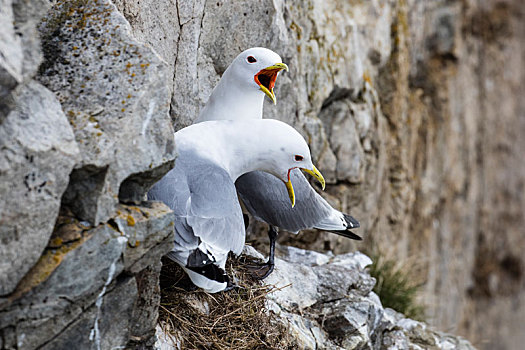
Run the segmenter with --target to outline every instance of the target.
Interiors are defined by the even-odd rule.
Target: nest
[[[230,257],[227,264],[227,271],[230,276],[234,276],[235,283],[241,287],[230,291],[210,294],[195,288],[185,273],[178,265],[167,258],[163,258],[163,267],[160,278],[161,288],[161,304],[159,312],[159,322],[164,331],[172,337],[181,349],[292,349],[296,347],[288,332],[288,328],[282,321],[278,321],[276,315],[267,309],[265,301],[268,294],[275,290],[275,287],[265,286],[251,276],[245,267],[247,263],[260,263],[251,257],[243,256],[236,258]]]

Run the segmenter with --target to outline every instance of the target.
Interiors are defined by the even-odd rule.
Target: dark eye
[[[303,156],[299,155],[295,155],[295,161],[302,161],[304,159]]]
[[[248,56],[247,59],[247,60],[249,63],[253,63],[257,62],[256,58],[252,56]]]

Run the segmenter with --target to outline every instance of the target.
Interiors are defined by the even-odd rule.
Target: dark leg
[[[275,246],[278,233],[276,228],[270,225],[269,232],[268,230],[268,234],[270,241],[270,249],[269,256],[267,264],[270,266],[269,270],[267,273],[262,279],[267,277],[272,271],[273,273],[274,265]]]
[[[248,266],[251,271],[253,276],[257,279],[261,280],[269,276],[273,272],[274,268],[275,242],[276,243],[278,232],[276,228],[270,225],[268,233],[268,236],[270,240],[270,250],[269,257],[267,262],[256,266]]]

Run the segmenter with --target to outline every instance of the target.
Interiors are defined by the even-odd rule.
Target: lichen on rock
[[[57,95],[74,130],[82,158],[76,165],[63,201],[81,218],[96,224],[106,221],[115,214],[115,206],[118,200],[140,202],[147,189],[169,169],[175,156],[175,148],[172,137],[173,130],[168,117],[169,90],[166,75],[166,65],[156,53],[133,37],[128,23],[110,1],[58,1],[50,10],[41,25],[44,59],[40,71],[39,80]],[[137,176],[141,181],[133,180]]]

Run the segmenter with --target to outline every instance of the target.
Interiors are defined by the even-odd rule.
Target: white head
[[[293,187],[290,178],[290,173],[293,169],[298,168],[305,171],[313,176],[325,187],[325,181],[322,175],[313,164],[309,147],[303,137],[292,127],[285,123],[275,120],[268,119],[260,121],[263,127],[259,131],[258,136],[262,141],[263,148],[259,150],[259,155],[263,160],[259,169],[270,173],[282,180],[286,185],[293,207],[295,203],[295,197]]]
[[[225,169],[229,174],[232,181],[236,181],[238,177],[246,173],[258,170],[270,173],[283,181],[286,186],[292,205],[295,205],[295,197],[290,175],[292,170],[298,168],[315,177],[321,184],[324,190],[325,181],[322,175],[313,164],[309,147],[302,135],[289,125],[281,121],[270,119],[248,119],[235,121],[227,120],[206,121],[181,129],[175,133],[175,138],[180,151],[186,149],[198,150],[198,157],[202,157],[214,162]],[[196,157],[192,151],[192,157]]]
[[[236,57],[225,72],[223,78],[231,79],[248,91],[262,91],[276,104],[276,98],[273,90],[279,72],[283,70],[288,70],[287,64],[282,63],[281,57],[274,52],[265,48],[258,47],[245,50]]]
[[[270,50],[263,48],[251,48],[239,54],[227,68],[195,122],[196,123],[213,120],[234,120],[261,119],[265,93],[276,104],[276,98],[273,90],[279,72],[288,68],[282,61],[280,56]]]

